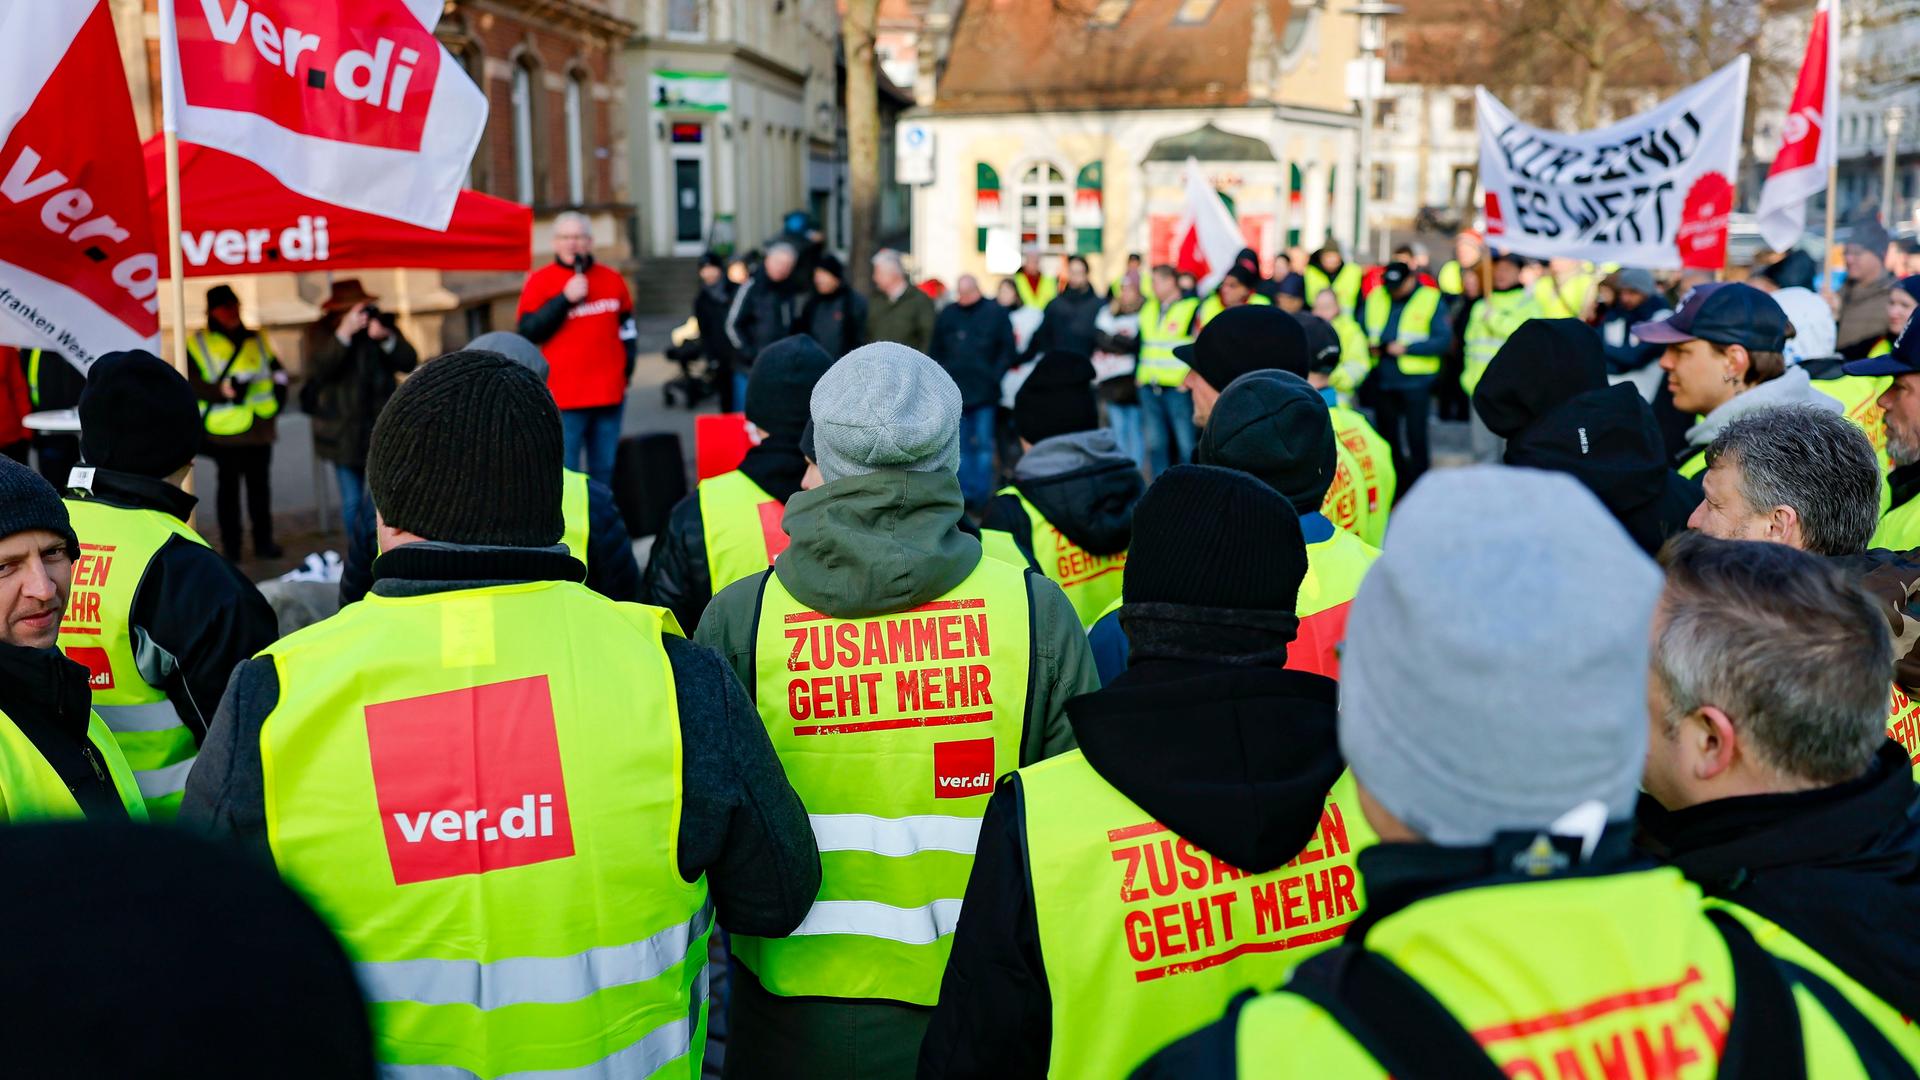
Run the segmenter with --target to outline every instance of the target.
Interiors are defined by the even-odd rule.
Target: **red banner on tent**
[[[447,232],[440,232],[315,200],[289,190],[265,170],[245,159],[211,148],[181,143],[182,239],[186,277],[368,268],[410,268],[523,272],[532,266],[532,210],[524,205],[470,191],[461,191]],[[160,136],[144,144],[147,187],[155,232],[164,237],[167,226],[164,157]]]

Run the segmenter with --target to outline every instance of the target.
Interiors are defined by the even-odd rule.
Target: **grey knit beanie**
[[[852,351],[835,363],[813,388],[810,401],[817,464],[825,481],[889,470],[916,472],[955,472],[958,465],[961,394],[950,376],[934,361],[914,348],[891,342],[875,342]]]
[[[1643,768],[1647,742],[1646,689],[1651,615],[1662,586],[1661,574],[1593,495],[1567,476],[1529,469],[1487,466],[1432,472],[1395,511],[1382,556],[1367,574],[1350,611],[1341,676],[1339,743],[1354,774],[1381,805],[1435,845],[1485,845],[1500,831],[1542,830],[1588,801],[1604,804],[1610,822],[1631,817]]]
[[[531,371],[543,382],[547,381],[551,368],[539,347],[520,334],[509,331],[490,331],[475,338],[464,347],[463,351],[486,351],[505,356]]]

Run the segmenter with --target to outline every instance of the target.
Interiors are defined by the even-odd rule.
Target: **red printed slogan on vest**
[[[183,92],[189,105],[256,113],[290,131],[321,138],[408,151],[419,151],[439,71],[441,50],[433,34],[398,0],[361,0],[350,6],[331,0],[170,0],[177,21]]]
[[[545,675],[366,706],[365,713],[372,770],[392,871],[397,885],[501,869],[570,857],[574,850],[549,685]]]
[[[1721,1059],[1732,1012],[1730,1002],[1708,991],[1701,970],[1691,967],[1675,982],[1608,993],[1575,1007],[1476,1030],[1472,1035],[1501,1065],[1507,1076],[1519,1080],[1557,1080],[1584,1077],[1648,1080],[1713,1074],[1714,1068],[1695,1068]],[[1520,1053],[1499,1044],[1525,1040]]]
[[[1912,764],[1920,765],[1920,707],[1897,682],[1892,686],[1887,734],[1889,738],[1899,742],[1908,753]]]
[[[1156,821],[1108,831],[1114,878],[1128,910],[1119,926],[1139,983],[1211,968],[1245,955],[1277,952],[1339,938],[1359,911],[1347,824],[1338,804],[1329,800],[1314,834],[1300,854],[1273,873],[1252,876],[1208,854]]]
[[[796,737],[988,722],[993,718],[987,604],[982,598],[933,601],[903,613],[862,623],[837,621],[822,613],[800,612],[786,615],[784,635],[790,644],[788,705]]]
[[[1125,551],[1108,555],[1095,555],[1077,546],[1049,522],[1043,526],[1051,536],[1053,543],[1052,550],[1057,553],[1051,577],[1064,588],[1085,583],[1113,573],[1124,572],[1127,556]]]
[[[63,634],[98,635],[102,633],[101,594],[99,590],[105,587],[113,567],[115,545],[83,544],[73,567],[68,606],[61,628]],[[108,656],[103,647],[69,647],[65,650],[69,658],[89,668],[89,689],[97,691],[114,689],[114,681]]]

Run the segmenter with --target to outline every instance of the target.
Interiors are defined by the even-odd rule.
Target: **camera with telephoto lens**
[[[368,320],[381,322],[387,329],[391,330],[395,328],[397,316],[392,313],[383,311],[376,304],[368,303],[364,308],[364,313]]]

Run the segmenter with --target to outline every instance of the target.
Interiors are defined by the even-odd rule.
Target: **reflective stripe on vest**
[[[1336,465],[1334,478],[1323,501],[1320,511],[1337,527],[1359,537],[1364,537],[1371,529],[1371,519],[1363,486],[1361,468],[1350,451],[1336,440]]]
[[[1363,578],[1381,552],[1350,534],[1336,529],[1328,540],[1306,545],[1307,571],[1300,586],[1295,609],[1301,624],[1294,644],[1288,648],[1286,668],[1339,678],[1340,648],[1344,640],[1349,609]]]
[[[1101,612],[1120,597],[1127,555],[1125,550],[1111,555],[1093,555],[1067,538],[1013,485],[997,493],[1017,499],[1029,522],[1029,544],[1035,568],[1061,587],[1074,608],[1084,628],[1090,628]],[[981,530],[983,551],[990,556],[1021,567],[1030,563],[1011,534],[991,529]]]
[[[272,377],[272,349],[263,334],[255,333],[247,337],[236,358],[233,342],[223,334],[209,334],[201,330],[188,339],[188,352],[196,364],[201,380],[215,385],[226,379],[238,379],[242,387],[241,397],[234,401],[200,402],[206,432],[218,436],[239,435],[251,429],[256,419],[269,419],[278,414],[279,406]]]
[[[44,350],[37,348],[27,349],[27,365],[26,378],[28,385],[31,405],[38,411],[41,403],[41,393],[40,382],[41,366]]]
[[[1358,305],[1363,276],[1359,266],[1344,262],[1341,269],[1331,280],[1319,266],[1310,264],[1303,274],[1306,294],[1305,299],[1309,308],[1320,292],[1332,289],[1343,312],[1352,313]]]
[[[701,480],[697,489],[711,590],[716,595],[730,584],[768,569],[777,555],[786,549],[789,539],[783,528],[784,504],[767,493],[745,473],[736,470]]]
[[[562,507],[564,524],[562,542],[569,554],[585,565],[588,558],[590,535],[590,519],[588,481],[587,475],[570,469],[563,469]]]
[[[1249,876],[1172,832],[1100,777],[1077,750],[1020,770],[1025,844],[1041,957],[1053,1009],[1049,1074],[1054,1077],[1125,1077],[1163,1044],[1216,1018],[1240,990],[1274,988],[1302,960],[1337,943],[1365,903],[1354,857],[1377,839],[1362,815],[1353,779],[1344,773],[1329,792],[1318,826],[1303,850],[1281,868]]]
[[[1395,341],[1412,346],[1431,337],[1433,321],[1439,309],[1441,293],[1436,289],[1421,284],[1403,303],[1400,318],[1395,330]],[[1364,307],[1363,325],[1370,345],[1380,346],[1394,303],[1383,286],[1368,294]],[[1395,362],[1402,374],[1412,376],[1432,375],[1439,371],[1440,357],[1404,354],[1396,358],[1383,358],[1381,362]]]
[[[1469,395],[1473,392],[1488,366],[1506,340],[1527,320],[1541,316],[1533,297],[1523,287],[1509,290],[1491,292],[1473,305],[1464,333],[1462,387]]]
[[[1397,485],[1397,476],[1388,444],[1361,414],[1343,405],[1330,404],[1329,411],[1336,438],[1358,467],[1366,497],[1367,521],[1359,537],[1373,547],[1379,547],[1383,539]]]
[[[375,596],[272,646],[281,694],[260,735],[268,839],[278,868],[341,937],[367,988],[382,1071],[398,1075],[557,1076],[699,1075],[705,1023],[705,961],[711,918],[705,881],[683,881],[677,852],[682,804],[681,739],[673,672],[660,638],[674,626],[661,609],[610,601],[573,582],[534,582],[403,598]]]
[[[822,883],[813,907],[795,935],[775,941],[736,934],[733,952],[774,994],[935,1003],[969,873],[980,819],[997,777],[1019,765],[1031,667],[1031,615],[1026,568],[983,557],[969,576],[941,599],[893,615],[840,619],[809,610],[792,597],[774,572],[764,572],[754,639],[755,703],[789,779],[808,809],[821,853]]]
[[[75,533],[83,539],[80,557],[74,564],[67,612],[57,644],[70,658],[88,668],[93,706],[111,731],[137,780],[151,818],[166,821],[176,816],[185,779],[197,752],[196,738],[163,691],[147,682],[138,657],[152,650],[152,643],[137,643],[131,621],[138,590],[157,554],[175,538],[205,547],[205,541],[185,523],[162,511],[121,507],[93,498],[70,498],[65,501]]]
[[[10,717],[0,711],[0,824],[43,820],[74,819],[84,817],[81,808],[64,781],[28,737]],[[90,716],[86,736],[111,778],[131,821],[149,820],[133,776],[113,737],[97,714]]]
[[[1149,296],[1144,302],[1140,314],[1141,345],[1136,368],[1136,382],[1140,385],[1178,387],[1183,383],[1189,368],[1174,356],[1175,347],[1190,344],[1195,340],[1192,332],[1199,301],[1192,298],[1182,298],[1163,310],[1157,296]]]

